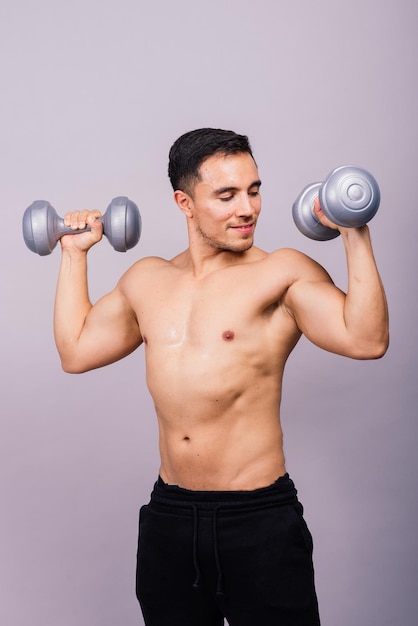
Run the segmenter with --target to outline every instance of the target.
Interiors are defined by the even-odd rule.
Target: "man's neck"
[[[191,246],[173,260],[176,263],[186,269],[197,279],[201,279],[214,272],[225,268],[246,263],[257,260],[263,252],[254,246],[243,252],[237,252],[212,248],[206,251],[197,250]]]

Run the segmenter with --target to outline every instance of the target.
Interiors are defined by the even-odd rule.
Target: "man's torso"
[[[300,336],[298,328],[281,301],[290,282],[286,263],[286,252],[282,256],[282,271],[280,257],[272,263],[269,255],[253,248],[250,261],[217,269],[198,279],[187,270],[182,255],[169,262],[161,259],[149,259],[139,263],[126,284],[126,293],[136,313],[145,345],[148,387],[154,400],[160,428],[161,474],[166,482],[192,489],[253,489],[269,484],[285,472],[279,411],[283,370],[287,358]],[[139,287],[135,275],[140,276]]]

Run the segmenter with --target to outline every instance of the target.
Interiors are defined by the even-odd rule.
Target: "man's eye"
[[[258,190],[253,191],[249,192],[249,195],[252,197],[256,197],[260,195],[260,191]]]
[[[219,199],[223,202],[228,202],[233,199],[234,196],[232,195],[228,196],[219,197],[221,198]]]

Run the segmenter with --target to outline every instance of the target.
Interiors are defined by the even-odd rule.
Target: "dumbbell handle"
[[[70,227],[66,226],[63,218],[56,214],[54,217],[54,228],[55,236],[57,241],[65,235],[71,235],[80,234],[91,231],[90,225],[86,225],[84,228],[75,230]],[[105,220],[103,215],[96,219],[103,224],[103,234],[106,235]]]

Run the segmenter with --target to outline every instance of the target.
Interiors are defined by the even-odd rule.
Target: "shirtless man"
[[[317,626],[319,622],[312,567],[312,542],[293,483],[286,472],[279,412],[284,364],[302,333],[320,348],[356,359],[379,359],[388,347],[388,314],[384,292],[373,255],[368,227],[346,229],[330,223],[316,202],[315,211],[322,224],[340,231],[348,262],[348,294],[338,289],[322,267],[300,252],[287,248],[268,253],[252,245],[261,206],[259,173],[247,138],[230,131],[202,129],[182,135],[171,148],[169,170],[175,201],[186,219],[190,247],[170,260],[154,257],[141,259],[127,271],[113,291],[92,305],[88,297],[86,251],[103,237],[98,211],[67,213],[64,222],[75,230],[90,224],[91,231],[61,238],[62,256],[55,305],[55,338],[64,371],[78,373],[111,364],[145,344],[148,386],[153,398],[159,426],[161,465],[150,503],[141,509],[137,578],[137,593],[147,626],[219,626],[227,618],[230,626]]]

